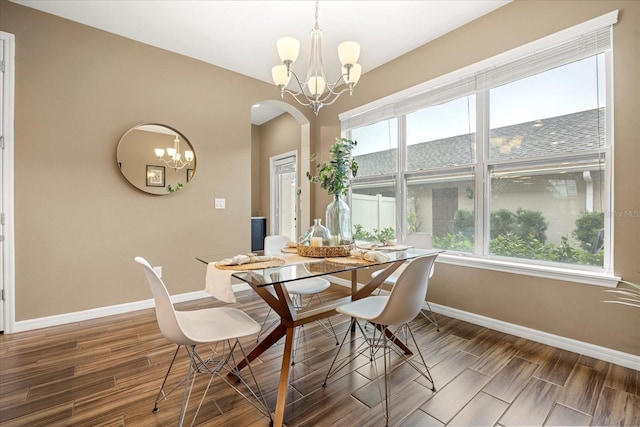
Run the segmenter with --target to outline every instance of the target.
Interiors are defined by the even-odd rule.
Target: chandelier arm
[[[311,101],[304,91],[304,87],[302,83],[299,79],[297,75],[293,70],[289,70],[290,73],[294,78],[299,88],[299,91],[293,91],[285,87],[282,91],[290,94],[296,97],[299,95],[303,95],[310,101]]]
[[[284,89],[283,88],[282,93],[287,93],[293,97],[300,105],[305,106],[309,106],[311,105],[313,101],[308,99],[304,93],[302,93],[302,94],[308,102],[304,102],[299,99],[299,97],[301,93],[297,93],[292,91],[288,89]]]
[[[350,91],[350,88],[346,88],[338,92],[330,92],[336,96],[332,100],[327,102],[326,100],[328,99],[330,94],[328,93],[326,97],[318,101],[321,103],[325,106],[329,106],[336,102],[340,95],[346,91]]]
[[[168,161],[164,158],[160,158],[161,161],[170,168],[174,169],[175,171],[183,169],[185,167],[191,163],[191,162],[187,161],[187,162],[180,160],[174,160]]]
[[[284,76],[282,66],[272,68],[272,75],[276,84],[280,90],[281,97],[284,98],[285,92],[291,95],[300,105],[311,107],[316,116],[323,106],[332,104],[347,90],[351,95],[361,73],[361,67],[357,64],[360,48],[359,44],[354,42],[344,42],[350,44],[345,50],[338,46],[338,54],[342,63],[344,54],[345,62],[351,62],[343,65],[344,73],[333,83],[328,83],[325,78],[322,51],[322,33],[319,26],[318,0],[315,0],[315,24],[311,32],[311,53],[306,81],[301,81],[291,67],[299,52],[299,41],[283,38],[278,41],[278,52],[286,68],[287,76]],[[299,88],[298,92],[286,88],[292,74]],[[353,67],[357,65],[354,81],[350,81]],[[343,90],[336,90],[343,79],[345,86]],[[308,85],[309,93],[305,92],[304,87]],[[320,88],[323,88],[322,93],[316,94]]]

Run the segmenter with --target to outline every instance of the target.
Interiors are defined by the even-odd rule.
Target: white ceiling
[[[12,0],[11,1],[141,42],[204,61],[247,76],[271,83],[271,67],[280,63],[276,48],[276,40],[284,36],[293,36],[301,42],[300,56],[293,68],[300,75],[305,76],[310,52],[309,32],[314,24],[314,1],[302,0],[274,1],[166,0]],[[512,1],[510,0],[353,0],[349,1],[325,0],[319,2],[319,25],[323,33],[323,59],[328,80],[333,81],[338,77],[339,63],[337,56],[337,46],[341,41],[354,40],[361,44],[360,64],[365,73]],[[265,119],[259,117],[258,109],[254,109],[252,122],[257,123]]]

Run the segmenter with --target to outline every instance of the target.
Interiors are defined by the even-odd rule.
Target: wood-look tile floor
[[[640,426],[640,372],[439,315],[440,332],[422,317],[415,318],[412,327],[436,383],[437,392],[431,392],[424,378],[406,364],[394,359],[392,372],[390,426],[526,425]],[[160,412],[152,413],[153,403],[175,348],[160,334],[153,309],[28,332],[0,336],[0,426],[176,426],[182,388],[160,404]],[[291,377],[285,423],[289,426],[384,426],[379,390],[372,365],[367,358],[358,358],[323,388],[321,384],[337,348],[334,341],[318,324],[308,324],[300,336]],[[213,381],[195,425],[266,426],[269,420],[218,380]],[[274,406],[282,349],[280,342],[252,363],[269,405]],[[250,290],[239,294],[238,307],[260,322],[267,313],[267,306]],[[201,376],[196,383],[187,418],[191,419],[207,381]],[[177,305],[182,310],[222,305],[211,298]],[[186,370],[186,353],[181,350],[170,381],[178,380]],[[341,338],[348,328],[348,318],[336,316],[331,319]],[[254,338],[242,341],[247,350],[255,344]],[[332,286],[334,295],[346,292],[344,288]],[[361,339],[357,334],[352,337],[355,343]]]

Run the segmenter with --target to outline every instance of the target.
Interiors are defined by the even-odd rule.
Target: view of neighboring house
[[[492,212],[504,209],[515,212],[519,209],[539,211],[547,224],[546,237],[549,243],[560,244],[563,236],[568,237],[573,244],[579,244],[571,236],[576,220],[585,212],[602,212],[603,206],[602,175],[603,163],[596,158],[571,167],[558,163],[532,172],[526,165],[501,171],[498,167],[492,177],[494,193],[490,196]],[[491,129],[490,135],[489,156],[498,164],[520,159],[543,159],[550,156],[569,155],[604,147],[604,109],[579,112]],[[475,193],[472,176],[463,174],[458,179],[441,182],[436,177],[412,184],[407,193],[407,227],[409,231],[427,232],[438,238],[457,231],[454,225],[457,211],[463,210],[473,214]],[[407,149],[407,171],[430,171],[475,164],[476,134],[472,133],[409,145]],[[362,225],[366,231],[396,226],[394,186],[375,185],[359,186],[355,184],[352,201],[354,216],[353,223]],[[368,177],[383,176],[388,173],[389,165],[395,162],[397,150],[391,149],[355,156],[359,166],[359,175]],[[464,231],[473,237],[473,222]]]

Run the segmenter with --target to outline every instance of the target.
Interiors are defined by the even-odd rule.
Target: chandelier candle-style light
[[[322,32],[319,27],[318,20],[318,1],[315,1],[315,25],[311,32],[311,54],[307,76],[305,81],[301,81],[291,67],[298,57],[300,46],[299,41],[291,37],[283,37],[277,41],[277,50],[284,65],[278,65],[272,68],[272,76],[275,84],[279,87],[282,99],[285,92],[293,96],[296,101],[302,105],[311,107],[317,117],[319,111],[323,106],[333,104],[341,94],[348,90],[351,95],[361,75],[361,65],[357,63],[360,52],[360,46],[357,42],[349,41],[341,43],[338,47],[338,53],[342,68],[342,73],[334,83],[327,83],[323,68],[322,51]],[[287,89],[292,75],[295,79],[298,89],[294,90]],[[340,91],[336,90],[341,81],[342,78],[347,86]]]
[[[169,167],[177,171],[184,168],[185,166],[190,165],[194,158],[194,154],[193,151],[187,150],[184,151],[184,160],[182,160],[182,155],[180,152],[180,141],[177,134],[173,142],[173,147],[167,147],[166,152],[169,159],[164,158],[165,149],[159,148],[154,149],[155,153],[159,160],[166,164]]]

